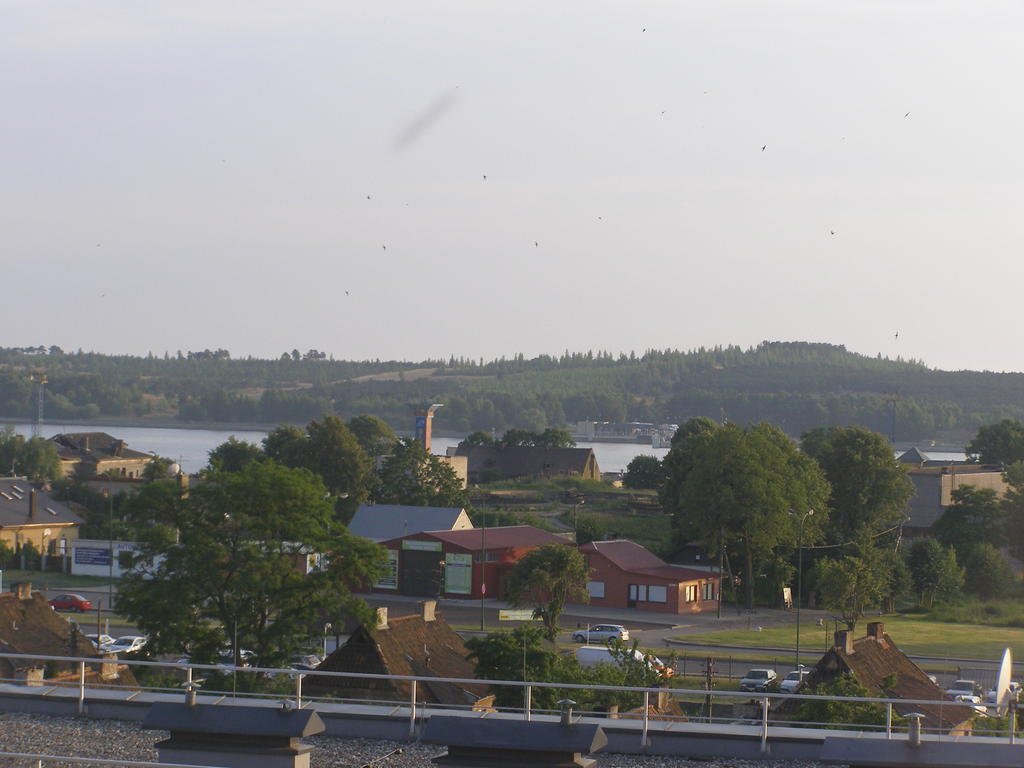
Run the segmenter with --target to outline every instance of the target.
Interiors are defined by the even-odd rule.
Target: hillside
[[[435,428],[461,432],[519,427],[535,429],[586,420],[676,422],[700,415],[742,423],[762,420],[774,423],[794,435],[823,424],[862,425],[889,435],[894,408],[897,441],[966,440],[981,424],[1004,418],[1024,418],[1024,374],[934,370],[918,362],[857,355],[838,345],[797,342],[766,342],[748,350],[732,347],[685,351],[667,350],[617,356],[594,352],[499,360],[335,361],[314,353],[284,355],[278,360],[233,359],[224,351],[140,357],[63,352],[57,348],[0,349],[0,417],[31,419],[36,409],[36,390],[29,374],[46,373],[46,418],[69,420],[116,418],[188,422],[301,423],[332,410],[343,416],[372,412],[396,425],[407,426],[413,402],[442,402]]]

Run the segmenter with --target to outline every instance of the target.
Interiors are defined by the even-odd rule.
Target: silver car
[[[578,630],[573,633],[572,638],[576,642],[589,644],[593,642],[605,642],[613,638],[625,641],[629,640],[629,632],[623,625],[599,624],[592,626],[586,630]]]

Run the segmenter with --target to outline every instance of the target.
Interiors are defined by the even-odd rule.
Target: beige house
[[[77,475],[84,478],[88,478],[105,475],[128,479],[140,478],[144,469],[153,460],[151,455],[127,448],[126,442],[103,432],[90,432],[88,433],[65,433],[56,435],[50,439],[55,443],[64,476]]]
[[[79,527],[84,521],[63,503],[55,500],[45,491],[31,484],[24,478],[0,478],[0,539],[16,551],[29,542],[43,554],[51,556],[66,556],[70,554],[71,546],[70,542],[78,538]]]

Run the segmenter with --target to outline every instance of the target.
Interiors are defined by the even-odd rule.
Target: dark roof
[[[516,446],[511,447],[489,446],[465,446],[461,445],[456,448],[455,455],[468,457],[468,471],[473,474],[492,470],[507,478],[569,474],[584,474],[587,470],[588,462],[592,460],[595,468],[598,472],[593,450],[589,448],[551,448]]]
[[[429,531],[425,533],[431,537],[450,544],[474,551],[501,549],[521,547],[537,547],[549,544],[571,544],[567,539],[529,525],[520,525],[455,531]]]
[[[455,525],[463,511],[463,508],[429,507],[379,504],[373,505],[361,504],[348,527],[352,534],[378,541],[401,537],[425,531],[449,530]]]
[[[328,656],[316,669],[320,671],[413,675],[469,679],[475,677],[475,665],[467,659],[468,651],[459,636],[437,612],[433,621],[427,621],[419,614],[389,619],[386,627],[369,630],[364,626],[357,628],[346,643]],[[364,698],[381,699],[409,699],[410,688],[409,682],[352,678],[330,678],[311,675],[305,683],[310,691],[346,691]],[[434,682],[418,685],[419,700],[445,704],[472,705],[490,694],[487,684],[462,684]]]
[[[812,688],[820,681],[832,679],[846,671],[850,672],[859,684],[868,690],[869,695],[897,699],[948,700],[941,688],[930,679],[924,671],[900,651],[881,623],[870,623],[868,636],[853,640],[853,653],[847,654],[844,648],[837,646],[828,651],[812,670],[806,684]],[[917,711],[925,715],[924,726],[932,728],[940,727],[946,733],[969,720],[976,714],[970,706],[947,703],[943,704],[894,704],[894,708],[902,717]],[[892,687],[885,687],[886,678],[894,675],[895,683]],[[876,626],[876,635],[870,634]]]
[[[9,478],[0,478],[0,527],[14,527],[30,525],[59,525],[64,524],[81,525],[84,520],[72,512],[65,504],[54,499],[39,486],[33,485],[23,478]],[[34,514],[32,514],[33,502],[34,493]]]
[[[897,459],[898,462],[905,463],[920,464],[926,461],[929,461],[929,457],[923,453],[916,447],[912,447],[900,455]]]
[[[102,656],[76,624],[65,619],[53,610],[43,592],[32,592],[31,597],[23,599],[13,592],[0,593],[0,652],[101,658]],[[18,659],[2,658],[0,662],[1,677],[10,678],[15,667],[41,665],[41,661],[25,659],[21,664]],[[115,683],[134,686],[136,682],[131,672],[126,668],[120,670]],[[57,674],[76,674],[74,662],[50,662],[57,667]],[[87,665],[87,679],[95,681],[99,678],[98,665]]]
[[[632,573],[653,576],[680,581],[692,581],[713,578],[717,576],[707,571],[669,564],[640,545],[628,540],[614,540],[612,541],[593,541],[580,547],[580,551],[585,554],[600,554],[621,570]]]
[[[175,732],[205,733],[300,738],[320,733],[325,730],[325,725],[316,712],[310,709],[295,709],[285,710],[277,708],[233,706],[227,707],[198,703],[192,706],[184,703],[154,702],[151,706],[142,724],[144,728],[165,730]]]
[[[127,448],[126,442],[103,432],[84,432],[82,433],[64,433],[53,436],[51,440],[56,444],[58,454],[62,460],[78,460],[89,459],[97,461],[120,459],[152,459],[149,454]]]

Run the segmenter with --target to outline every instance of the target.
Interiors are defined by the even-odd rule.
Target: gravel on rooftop
[[[166,732],[142,729],[136,722],[64,717],[17,713],[1,713],[0,718],[0,752],[53,754],[59,756],[156,762],[158,758],[153,744],[168,737]],[[383,768],[426,768],[433,765],[430,759],[444,753],[443,747],[416,743],[315,736],[304,740],[315,748],[311,756],[311,768],[360,768],[368,763]],[[769,768],[824,768],[820,763],[795,761],[783,762],[730,760],[712,761],[694,761],[664,756],[597,754],[598,768]],[[25,762],[0,757],[0,768],[23,768]],[[44,762],[45,768],[79,768],[74,762]]]

